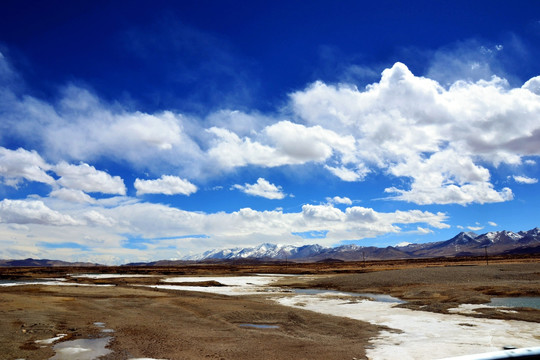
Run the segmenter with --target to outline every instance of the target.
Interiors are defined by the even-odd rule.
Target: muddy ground
[[[105,287],[63,286],[32,286],[0,287],[0,359],[46,359],[54,355],[50,345],[43,348],[33,341],[52,337],[59,333],[66,333],[72,339],[106,336],[94,323],[101,322],[114,331],[110,348],[115,351],[103,359],[124,359],[140,357],[152,357],[158,359],[363,359],[369,342],[381,329],[367,323],[279,306],[261,296],[233,297],[203,293],[160,290],[140,287],[136,285],[157,283],[161,276],[142,278],[104,279],[97,280],[78,278],[70,280],[82,283],[113,284]],[[331,264],[272,266],[265,265],[258,268],[254,265],[215,267],[140,268],[137,272],[168,275],[187,274],[236,274],[260,272],[292,272],[314,274],[312,278],[299,282],[297,278],[288,278],[281,285],[308,288],[323,288],[359,292],[387,293],[409,302],[401,306],[443,313],[461,303],[485,303],[493,296],[540,296],[540,263],[534,259],[527,259],[520,262],[513,260],[486,265],[481,263],[405,263],[371,266],[363,264],[335,264],[333,269]],[[13,269],[0,269],[0,279],[26,279],[38,277],[60,277],[75,272],[89,272],[89,269]],[[522,320],[540,322],[540,310],[520,309],[516,313],[482,310],[477,316]],[[278,328],[262,329],[241,327],[245,324],[277,325]],[[121,272],[127,270],[119,268],[93,269],[92,271]],[[137,269],[126,269],[131,273]]]

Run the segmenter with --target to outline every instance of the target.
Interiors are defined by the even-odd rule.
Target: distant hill
[[[70,262],[62,261],[58,260],[38,259],[27,258],[22,260],[0,260],[0,267],[59,267],[63,266],[80,267],[85,267],[100,266],[102,265],[92,263],[80,262]]]

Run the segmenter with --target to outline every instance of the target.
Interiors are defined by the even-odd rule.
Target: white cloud
[[[355,206],[356,207],[350,207],[346,209],[347,219],[354,221],[366,222],[371,223],[378,221],[380,216],[376,213],[373,209]]]
[[[344,181],[362,181],[368,173],[388,175],[395,182],[386,188],[391,199],[423,204],[464,204],[508,201],[514,197],[511,189],[494,186],[490,174],[500,164],[532,164],[530,157],[540,156],[540,96],[538,91],[539,77],[532,78],[520,87],[512,88],[504,78],[493,76],[496,68],[487,60],[501,51],[497,45],[484,45],[474,42],[458,47],[468,50],[461,63],[448,56],[449,50],[436,54],[436,63],[425,77],[415,75],[403,64],[398,62],[382,72],[380,80],[361,89],[349,84],[330,85],[320,81],[290,95],[290,101],[278,118],[253,111],[219,110],[201,119],[169,111],[150,113],[129,110],[116,103],[107,103],[86,89],[74,86],[66,87],[55,102],[48,102],[29,95],[19,96],[6,84],[0,106],[4,128],[3,136],[37,149],[46,161],[35,152],[2,149],[0,168],[4,183],[14,186],[24,180],[55,184],[47,170],[63,171],[63,167],[87,166],[102,158],[129,164],[135,169],[161,177],[164,170],[192,179],[218,176],[224,172],[247,166],[273,167],[314,163]],[[71,180],[62,174],[59,184],[73,190],[125,194],[124,182],[103,172],[106,176],[98,181],[91,176],[92,184],[75,174]],[[8,63],[2,58],[0,72],[14,74]],[[453,74],[463,74],[464,68],[471,75],[457,79]],[[68,162],[83,162],[82,165],[67,165]],[[55,168],[46,164],[61,161]]]
[[[137,111],[127,111],[118,104],[107,104],[86,89],[68,85],[60,95],[60,100],[55,103],[46,102],[31,96],[15,96],[9,88],[5,89],[0,105],[6,130],[3,135],[25,142],[31,139],[33,147],[51,161],[73,161],[92,162],[101,158],[126,162],[138,169],[143,169],[156,172],[172,166],[198,176],[204,173],[204,155],[194,138],[202,132],[200,125],[193,125],[194,121],[181,115],[166,111],[150,114]],[[192,135],[186,133],[185,128],[192,130]]]
[[[534,184],[538,183],[538,179],[534,178],[530,178],[525,176],[522,176],[514,175],[513,178],[517,183],[524,184]]]
[[[309,220],[316,219],[314,220],[335,221],[342,221],[345,219],[345,215],[340,209],[336,208],[331,205],[313,205],[307,204],[302,206],[302,213],[304,218]]]
[[[482,226],[467,226],[468,229],[472,231],[479,231],[485,228]]]
[[[313,231],[324,231],[327,235],[325,239],[317,239],[323,245],[332,245],[346,239],[360,239],[400,232],[399,224],[416,224],[424,228],[446,228],[446,214],[417,211],[378,212],[370,208],[350,207],[342,211],[329,205],[304,205],[301,212],[286,213],[281,210],[261,211],[245,208],[229,213],[223,212],[207,213],[181,210],[165,205],[142,202],[129,198],[112,201],[97,200],[92,204],[65,202],[61,199],[44,198],[39,201],[15,201],[5,200],[0,203],[0,232],[19,245],[10,246],[10,252],[24,249],[28,255],[31,248],[43,256],[54,255],[46,249],[37,247],[37,241],[54,243],[75,242],[84,246],[88,251],[65,253],[62,258],[82,260],[120,263],[145,259],[158,259],[169,258],[172,251],[183,254],[221,247],[252,246],[279,238],[283,243],[300,244],[306,241],[292,234]],[[144,250],[125,248],[126,233],[142,239],[147,246]],[[18,224],[26,226],[25,230],[8,228]],[[66,226],[46,226],[42,225],[70,225]]]
[[[309,162],[323,162],[335,155],[346,161],[352,161],[355,145],[355,140],[351,135],[342,136],[318,126],[308,127],[288,121],[281,121],[266,127],[260,132],[248,137],[241,137],[228,129],[213,127],[206,131],[214,136],[207,154],[219,166],[225,169],[254,165],[266,167],[275,167],[285,165],[303,164]]]
[[[137,191],[137,195],[150,194],[158,194],[173,195],[177,194],[190,195],[197,191],[197,187],[187,180],[175,176],[167,175],[162,175],[161,178],[154,180],[146,180],[136,179],[134,185]]]
[[[95,210],[90,210],[84,213],[84,217],[88,222],[89,224],[101,226],[105,226],[109,227],[114,226],[117,222],[117,221],[109,217],[107,217],[100,213],[99,211]]]
[[[118,176],[112,176],[105,172],[95,169],[96,168],[85,163],[81,163],[80,165],[72,165],[65,162],[61,162],[55,166],[54,170],[60,177],[57,182],[61,185],[68,188],[88,192],[98,192],[108,194],[113,194],[126,195],[126,188],[122,179]]]
[[[488,221],[488,224],[493,227],[497,227],[498,225],[498,224],[492,221]]]
[[[433,230],[425,228],[418,226],[417,227],[417,228],[416,232],[420,234],[428,234],[433,233]]]
[[[444,87],[434,80],[413,75],[405,65],[397,63],[392,68],[384,70],[380,82],[372,84],[361,90],[349,85],[328,85],[318,81],[302,91],[291,94],[291,106],[297,116],[310,125],[319,125],[336,133],[352,135],[356,141],[356,147],[352,158],[355,164],[366,167],[371,171],[381,171],[412,180],[410,189],[391,187],[386,191],[399,194],[392,199],[425,204],[463,204],[508,201],[514,197],[509,188],[496,189],[491,182],[488,168],[480,164],[496,166],[502,163],[519,164],[524,155],[540,156],[540,123],[537,118],[540,111],[540,97],[528,87],[510,89],[507,81],[496,77],[480,78],[476,81],[459,81]],[[330,165],[325,167],[344,180],[359,180],[350,170],[350,165]]]
[[[265,128],[264,132],[277,151],[291,159],[290,163],[303,163],[309,161],[323,161],[329,158],[335,151],[343,155],[346,159],[350,159],[355,149],[355,138],[349,135],[339,135],[333,131],[325,129],[318,125],[312,127],[308,127],[288,121],[281,121]]]
[[[269,199],[282,199],[287,195],[283,192],[281,187],[270,183],[263,178],[259,178],[255,184],[250,184],[238,185],[240,184],[233,185],[233,188],[240,190],[245,193],[251,195],[263,197]]]
[[[13,200],[5,199],[0,202],[0,222],[10,224],[30,224],[53,225],[59,226],[68,225],[79,225],[80,223],[68,215],[62,214],[49,208],[41,201],[35,201]]]
[[[325,168],[331,172],[334,175],[344,181],[350,182],[354,182],[363,180],[369,171],[366,167],[361,164],[355,169],[349,169],[343,166],[339,167],[333,167],[325,164]]]
[[[487,203],[502,202],[512,200],[513,196],[512,190],[506,187],[499,192],[494,190],[490,183],[481,183],[467,184],[459,186],[453,184],[449,185],[444,185],[440,187],[424,187],[414,182],[411,190],[402,190],[394,187],[385,189],[386,193],[395,193],[399,194],[388,199],[405,201],[423,205],[434,204],[457,204],[466,205],[470,203],[478,203],[482,204]]]
[[[0,146],[0,176],[7,185],[16,186],[23,180],[34,181],[52,185],[56,181],[46,172],[51,169],[50,165],[46,163],[36,151],[30,151],[20,148],[16,150],[10,150]]]
[[[95,201],[92,197],[80,190],[62,188],[51,191],[50,195],[48,196],[60,199],[64,201],[76,203],[95,203]]]
[[[540,76],[536,76],[525,82],[522,88],[528,90],[533,93],[537,95],[540,95]]]
[[[350,198],[346,197],[335,196],[332,198],[327,197],[326,200],[328,203],[333,204],[339,204],[352,205],[352,201]]]

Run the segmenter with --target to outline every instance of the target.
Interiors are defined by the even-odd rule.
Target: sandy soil
[[[42,348],[34,340],[50,338],[59,333],[65,333],[69,336],[63,340],[104,336],[94,322],[104,322],[106,328],[114,330],[114,339],[110,346],[114,352],[103,359],[124,359],[140,357],[175,359],[287,359],[363,359],[368,342],[383,329],[363,322],[280,306],[260,296],[226,296],[197,292],[172,291],[144,288],[136,285],[159,283],[161,276],[140,278],[102,279],[74,278],[70,280],[82,284],[114,284],[106,287],[64,286],[30,286],[0,287],[0,359],[12,359],[43,360],[55,355],[50,345]],[[373,267],[347,268],[346,274],[338,274],[346,264],[336,264],[334,270],[327,264],[318,272],[319,265],[297,267],[303,273],[318,274],[300,281],[295,277],[286,278],[281,285],[307,288],[320,288],[359,292],[387,293],[408,301],[406,307],[444,313],[460,304],[469,303],[486,303],[494,296],[540,296],[540,262],[529,260],[523,263],[473,264],[444,264],[439,263],[403,264]],[[75,269],[0,269],[0,279],[65,276]],[[475,316],[540,322],[540,310],[520,309],[514,314],[491,310],[481,310]],[[290,265],[286,269],[278,267],[242,267],[243,272],[290,272]],[[240,274],[239,268],[220,266],[221,272],[204,267],[199,269],[202,274],[220,273]],[[170,269],[161,272],[171,275],[198,273],[193,269]],[[269,329],[240,327],[240,323],[275,325],[280,327]],[[144,273],[159,273],[158,269],[139,269]],[[108,272],[117,272],[122,269],[108,269]],[[201,286],[216,284],[200,282]]]

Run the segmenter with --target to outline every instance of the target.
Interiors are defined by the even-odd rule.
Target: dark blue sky
[[[152,3],[145,1],[5,1],[0,16],[0,42],[20,63],[18,68],[24,79],[32,84],[32,91],[47,97],[55,96],[57,87],[68,82],[83,83],[110,101],[122,99],[148,111],[165,108],[202,112],[210,108],[243,107],[272,110],[286,99],[286,94],[316,80],[331,82],[352,80],[362,85],[376,81],[381,70],[397,61],[405,62],[415,74],[424,75],[433,51],[472,39],[494,44],[510,42],[516,35],[529,50],[528,54],[508,53],[501,62],[519,60],[519,67],[511,69],[513,75],[524,81],[535,75],[540,26],[537,21],[540,7],[537,1],[521,1],[517,4],[506,1],[416,1],[411,3],[390,1],[344,1],[335,3],[326,1],[311,1],[307,7],[304,1],[265,2],[183,1],[159,1]],[[351,73],[349,67],[354,64],[368,66],[372,72]]]

